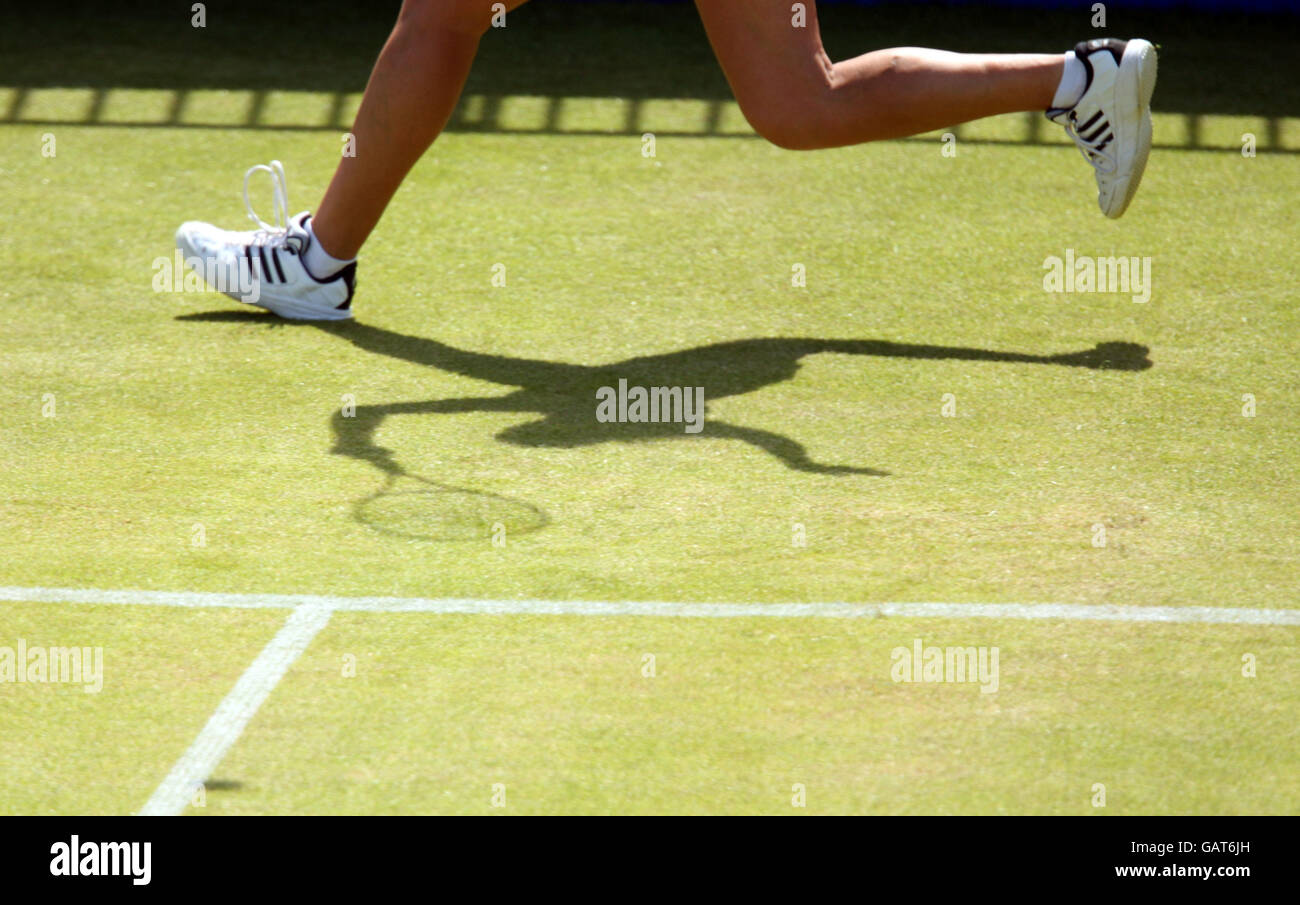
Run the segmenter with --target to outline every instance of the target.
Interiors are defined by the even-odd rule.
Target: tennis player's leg
[[[249,177],[256,170],[270,172],[274,189],[275,223],[266,223],[249,210],[260,229],[235,233],[201,222],[187,222],[177,231],[177,243],[192,265],[227,275],[217,288],[235,298],[292,319],[335,320],[350,319],[357,255],[408,172],[443,130],[457,103],[480,40],[495,18],[520,6],[527,0],[405,0],[397,21],[374,66],[352,129],[354,156],[343,156],[315,217],[305,212],[289,218],[283,170],[277,162],[250,170],[245,179],[245,204]]]
[[[343,157],[315,216],[314,229],[324,249],[337,258],[354,259],[409,170],[441,133],[457,103],[480,40],[495,14],[491,0],[405,0],[399,18],[373,69],[352,130],[356,143],[356,157]],[[499,8],[503,14],[522,5],[527,0],[505,0]]]
[[[1149,103],[1155,80],[1155,50],[1147,41],[1103,39],[1080,43],[1069,54],[966,54],[912,47],[879,50],[834,63],[822,45],[815,2],[795,11],[787,0],[696,0],[706,31],[741,108],[757,132],[779,146],[792,149],[826,148],[912,135],[997,114],[1041,110],[1066,127],[1096,170],[1101,208],[1111,218],[1122,214],[1139,183],[1150,145]]]

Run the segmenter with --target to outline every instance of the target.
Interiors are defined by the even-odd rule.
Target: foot
[[[304,253],[314,240],[309,227],[310,214],[306,211],[286,220],[287,202],[283,170],[277,160],[269,166],[255,166],[245,174],[244,197],[249,216],[260,228],[253,231],[238,232],[219,229],[211,224],[194,221],[183,223],[176,233],[176,243],[185,256],[188,265],[219,290],[233,299],[268,310],[284,318],[299,320],[343,320],[352,318],[351,303],[355,286],[355,261],[324,280],[316,278],[305,266]],[[278,225],[267,224],[254,214],[247,193],[249,175],[259,170],[271,173],[274,185],[275,216]]]
[[[1047,118],[1063,126],[1095,170],[1099,206],[1108,218],[1118,218],[1124,213],[1138,188],[1148,159],[1152,137],[1150,102],[1156,81],[1157,55],[1154,45],[1142,39],[1122,40],[1106,38],[1080,42],[1074,49],[1075,56],[1085,66],[1086,80],[1084,93],[1072,107],[1048,109]]]

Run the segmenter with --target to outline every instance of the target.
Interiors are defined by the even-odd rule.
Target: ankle
[[[306,228],[311,238],[303,255],[303,262],[309,272],[318,279],[327,279],[355,261],[355,253],[349,257],[343,257],[332,253],[330,244],[328,238],[322,238],[315,218],[307,219]]]
[[[1076,104],[1086,90],[1086,70],[1083,64],[1072,51],[1063,55],[1058,77],[1049,107],[1060,109],[1070,108]]]

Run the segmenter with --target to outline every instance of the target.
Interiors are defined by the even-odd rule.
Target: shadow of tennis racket
[[[411,539],[449,541],[507,538],[536,531],[549,524],[549,519],[539,508],[529,503],[498,494],[450,485],[403,471],[388,473],[380,489],[353,503],[352,514],[356,521],[384,534]]]

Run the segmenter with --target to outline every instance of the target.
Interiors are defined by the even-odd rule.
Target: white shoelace
[[[269,165],[261,164],[249,168],[245,174],[243,184],[243,197],[248,217],[263,231],[270,234],[285,234],[288,230],[288,216],[287,185],[283,165],[277,160],[272,160]],[[256,213],[249,199],[249,179],[257,171],[265,171],[270,175],[272,182],[273,212],[275,224],[265,222]]]
[[[1104,175],[1112,175],[1118,168],[1118,158],[1092,146],[1084,137],[1079,134],[1078,125],[1074,117],[1071,115],[1066,117],[1064,128],[1089,163],[1096,169]]]

